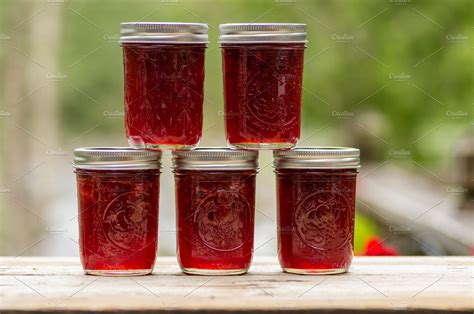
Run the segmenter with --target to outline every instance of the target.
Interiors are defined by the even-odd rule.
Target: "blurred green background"
[[[76,239],[74,179],[70,168],[71,152],[74,147],[95,145],[108,146],[126,145],[123,126],[123,76],[121,48],[118,43],[120,21],[172,21],[208,23],[210,43],[206,56],[205,104],[203,145],[225,145],[223,111],[221,56],[217,41],[219,24],[235,22],[286,22],[307,23],[309,43],[305,53],[302,145],[361,146],[364,163],[388,162],[407,164],[414,161],[433,174],[454,182],[456,144],[472,137],[473,98],[473,70],[474,2],[470,0],[429,1],[405,0],[273,0],[185,1],[178,0],[146,1],[102,1],[52,0],[48,1],[0,0],[0,53],[1,119],[1,167],[3,192],[0,201],[2,215],[0,241],[2,254],[76,254],[77,248],[72,243]],[[265,244],[266,234],[273,235],[275,214],[273,173],[270,166],[271,154],[262,153],[257,205],[262,216],[256,222],[267,226],[256,241]],[[162,179],[162,254],[173,254],[173,181],[168,168]],[[375,219],[359,216],[357,226],[356,251],[362,253],[367,239],[380,233]],[[274,252],[275,244],[273,237],[268,249],[265,253]],[[27,231],[12,227],[23,223]],[[45,233],[48,238],[34,245]],[[53,228],[65,230],[52,233]]]

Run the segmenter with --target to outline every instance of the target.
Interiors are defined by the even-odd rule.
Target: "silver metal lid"
[[[219,27],[220,32],[219,39],[219,44],[242,43],[307,43],[306,36],[306,24],[280,23],[239,23],[237,24],[221,24]]]
[[[312,148],[298,148],[290,150],[284,150],[274,151],[274,167],[278,169],[284,168],[299,169],[356,169],[360,168],[360,149],[344,147],[314,147]]]
[[[121,23],[121,32],[120,43],[166,43],[193,44],[208,44],[208,25],[199,23],[173,23],[151,22],[128,22],[126,23]]]
[[[241,150],[225,148],[198,148],[191,150],[179,150],[173,151],[173,158],[172,160],[174,168],[180,170],[252,170],[258,167],[258,151]]]
[[[161,151],[150,151],[139,149],[134,149],[127,147],[85,147],[83,148],[78,148],[74,150],[74,167],[80,169],[103,170],[129,170],[152,169],[159,169],[161,166]]]

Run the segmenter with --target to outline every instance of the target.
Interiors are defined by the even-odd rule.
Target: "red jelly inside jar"
[[[77,189],[79,216],[79,244],[81,261],[86,274],[119,276],[124,275],[142,275],[151,273],[154,265],[157,251],[159,186],[159,169],[133,169],[128,170],[120,169],[85,169],[80,167],[90,166],[76,163]]]
[[[255,186],[256,170],[193,170],[183,169],[178,166],[175,170],[177,221],[177,251],[178,261],[183,272],[191,274],[224,275],[241,274],[247,272],[252,259],[254,236]]]
[[[275,34],[266,42],[264,38],[258,42],[253,42],[255,39],[245,37],[234,40],[230,37],[222,39],[224,31],[221,30],[221,43],[223,60],[224,91],[226,134],[227,140],[232,146],[251,149],[267,149],[289,148],[294,146],[300,137],[302,84],[305,42],[304,37],[298,42],[285,42],[286,36],[279,40]],[[267,35],[276,32],[266,28],[261,29],[257,28],[250,33],[254,35]]]
[[[191,148],[199,142],[202,132],[204,69],[205,52],[207,39],[207,26],[200,24],[146,23],[133,23],[133,27],[126,22],[122,27],[122,35],[121,39],[123,50],[124,72],[125,127],[129,143],[132,147],[154,149],[175,148]],[[124,29],[135,29],[148,33],[138,43],[134,32],[123,34]],[[188,36],[184,42],[183,36]],[[192,34],[195,30],[199,34]]]
[[[306,274],[326,274],[347,272],[353,258],[354,232],[355,198],[357,169],[299,169],[277,168],[278,236],[278,254],[281,266],[287,272]]]

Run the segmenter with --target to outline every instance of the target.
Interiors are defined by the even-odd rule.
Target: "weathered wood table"
[[[370,313],[402,312],[407,313],[473,313],[474,286],[472,257],[357,257],[349,274],[329,276],[306,276],[285,274],[280,271],[276,258],[255,258],[249,275],[224,277],[210,276],[194,276],[182,275],[173,257],[160,257],[153,275],[141,277],[126,277],[116,278],[87,276],[83,274],[77,258],[50,258],[0,257],[0,313],[43,313],[56,312],[79,313],[86,312],[133,313],[234,313],[246,311],[262,313],[280,312],[287,313]]]

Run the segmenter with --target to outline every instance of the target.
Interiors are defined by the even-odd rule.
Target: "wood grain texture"
[[[174,257],[160,257],[152,276],[114,278],[83,275],[79,260],[75,258],[0,257],[0,313],[51,312],[82,313],[87,311],[117,313],[237,313],[245,311],[264,313],[280,312],[289,313],[391,313],[395,312],[412,313],[474,313],[473,257],[356,257],[349,274],[328,276],[302,276],[282,273],[275,258],[256,257],[250,272],[244,276],[189,276],[181,273]]]

